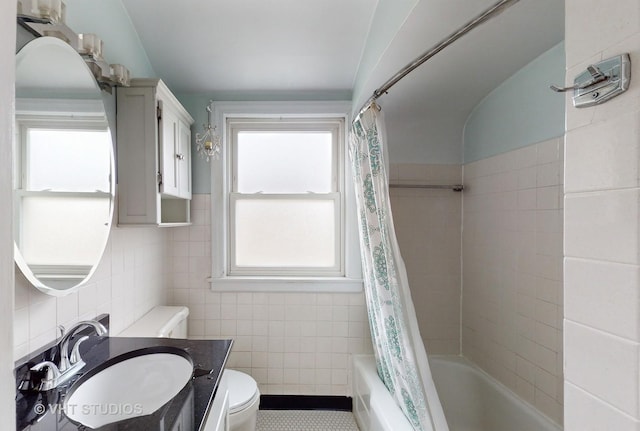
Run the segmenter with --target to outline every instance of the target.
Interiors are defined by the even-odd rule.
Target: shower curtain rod
[[[401,188],[424,189],[450,189],[457,192],[463,191],[464,187],[462,184],[445,185],[425,184],[416,184],[394,183],[389,183],[389,188]]]
[[[472,30],[492,17],[497,15],[520,0],[501,0],[461,27],[407,65],[395,74],[380,87],[374,91],[372,96],[367,100],[358,113],[359,114],[363,112],[374,102],[398,82],[422,64]]]

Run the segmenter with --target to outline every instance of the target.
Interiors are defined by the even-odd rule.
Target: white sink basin
[[[168,353],[149,353],[123,360],[112,365],[85,380],[68,397],[64,403],[64,412],[70,419],[88,427],[95,428],[126,419],[152,414],[181,391],[192,376],[193,366],[190,360],[178,354]]]

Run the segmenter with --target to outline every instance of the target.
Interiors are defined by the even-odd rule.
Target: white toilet
[[[224,371],[223,378],[227,379],[227,385],[229,393],[229,419],[230,431],[254,431],[256,426],[257,415],[260,399],[260,393],[258,389],[256,381],[249,375],[235,370],[228,369]]]
[[[229,419],[230,431],[255,431],[257,412],[259,407],[260,395],[256,382],[250,375],[234,370],[226,369],[223,373],[223,377],[226,381],[229,393]],[[187,338],[187,319],[189,312],[188,307],[178,306],[157,306],[145,315],[123,331],[117,336],[124,337],[152,337]]]

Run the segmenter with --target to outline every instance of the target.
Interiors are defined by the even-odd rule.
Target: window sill
[[[207,280],[211,285],[211,290],[218,292],[294,292],[319,293],[355,293],[363,291],[363,280],[350,278],[337,277],[236,277],[224,277],[208,278]]]

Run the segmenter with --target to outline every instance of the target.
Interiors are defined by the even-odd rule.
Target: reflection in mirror
[[[15,260],[27,279],[44,293],[61,296],[74,291],[87,281],[101,259],[109,234],[113,210],[114,190],[112,142],[100,90],[84,61],[69,45],[55,38],[43,37],[30,42],[16,56],[16,129],[14,175],[15,247]]]

